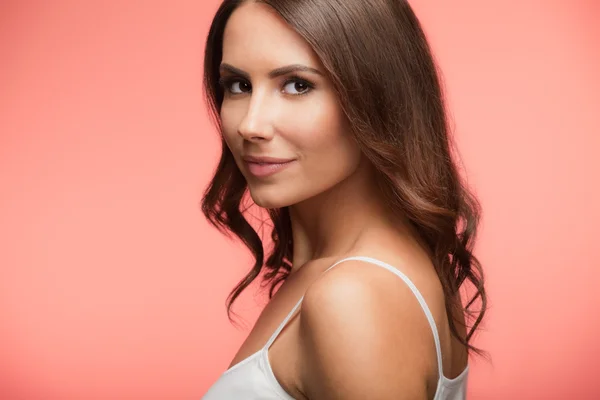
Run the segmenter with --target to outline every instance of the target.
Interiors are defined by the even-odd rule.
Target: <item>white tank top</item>
[[[298,309],[303,299],[303,296],[278,327],[263,348],[247,358],[241,361],[223,373],[201,400],[237,400],[241,399],[248,400],[294,400],[294,398],[286,392],[276,379],[268,359],[268,350],[282,330]],[[424,311],[433,333],[437,356],[438,374],[439,378],[434,400],[464,400],[466,396],[466,385],[469,366],[467,366],[460,375],[453,379],[446,378],[443,374],[441,349],[438,332],[432,315],[423,297],[416,287],[408,277],[389,264],[370,257],[356,256],[343,259],[330,266],[326,271],[347,260],[358,260],[377,265],[395,274],[403,280],[413,292]]]

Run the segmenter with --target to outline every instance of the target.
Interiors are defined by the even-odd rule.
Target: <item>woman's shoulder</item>
[[[343,309],[330,311],[361,310],[360,306],[376,307],[377,309],[367,311],[379,312],[380,308],[386,314],[390,312],[409,313],[424,313],[410,285],[411,282],[425,300],[428,307],[435,316],[440,307],[445,314],[443,287],[430,260],[410,255],[389,252],[363,251],[336,259],[324,267],[323,272],[306,290],[303,309],[310,311],[312,305],[320,305],[316,308],[320,310],[327,305]],[[353,303],[358,308],[350,307]]]
[[[423,312],[408,282],[412,283],[425,300],[434,317],[445,313],[445,303],[443,287],[432,263],[428,256],[421,252],[402,249],[389,250],[375,246],[357,249],[351,253],[329,261],[321,266],[322,274],[308,287],[305,297],[309,303],[323,299],[345,299],[351,294],[358,300],[366,300],[371,297],[376,300],[385,302],[392,307],[401,307],[396,311],[401,311],[405,307],[409,307],[408,312],[417,305],[416,312]],[[409,282],[399,277],[404,276]]]
[[[306,291],[300,317],[304,358],[314,371],[320,371],[318,379],[333,382],[342,379],[350,385],[356,393],[391,395],[414,386],[414,391],[436,372],[435,358],[435,348],[432,344],[431,328],[414,293],[404,281],[388,270],[360,259],[351,259],[338,264],[321,275]],[[426,266],[406,265],[407,259],[389,254],[363,252],[359,254],[381,261],[399,270],[411,280],[422,294],[428,304],[433,303],[431,308],[436,309],[440,300],[439,285],[429,272],[422,271]],[[389,380],[389,371],[394,371],[395,379]],[[441,300],[443,306],[443,292]]]

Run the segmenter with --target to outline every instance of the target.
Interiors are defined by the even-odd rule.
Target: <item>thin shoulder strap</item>
[[[438,379],[440,379],[444,376],[443,373],[442,354],[438,331],[432,314],[425,300],[420,292],[411,280],[403,273],[389,264],[371,257],[361,256],[356,256],[352,257],[349,257],[343,260],[358,260],[377,265],[393,273],[402,279],[411,290],[417,299],[423,310],[428,321],[432,331],[436,349],[438,368]],[[337,263],[326,270],[326,271],[334,267]]]
[[[439,380],[443,375],[443,370],[441,346],[437,329],[433,316],[423,297],[420,292],[411,280],[403,273],[389,264],[373,258],[364,256],[351,256],[338,261],[325,270],[324,272],[326,272],[344,261],[353,260],[363,261],[369,263],[374,264],[388,270],[402,279],[411,290],[416,297],[423,310],[432,330],[436,349],[437,357]],[[297,303],[275,331],[265,346],[266,349],[270,348],[277,337],[301,305],[304,296],[303,295]]]
[[[265,346],[266,349],[269,349],[291,318],[292,318],[300,306],[305,296],[303,295],[282,322],[269,339]],[[325,272],[344,261],[348,260],[353,259],[353,257],[349,257],[338,261],[328,268]]]

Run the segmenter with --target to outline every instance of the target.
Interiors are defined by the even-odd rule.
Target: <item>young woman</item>
[[[478,219],[479,205],[460,180],[453,160],[441,88],[426,37],[406,0],[225,0],[217,11],[208,36],[205,58],[205,89],[212,116],[222,136],[222,157],[203,199],[203,210],[207,218],[225,233],[232,232],[246,244],[257,259],[252,270],[231,293],[228,307],[255,278],[271,282],[270,300],[228,369],[204,396],[204,400],[251,399],[465,399],[469,351],[481,352],[468,342],[483,317],[486,300],[480,264],[471,252]],[[243,199],[247,191],[256,205],[267,209],[273,224],[272,237],[274,248],[265,260],[262,240],[244,216]],[[468,280],[474,287],[472,300],[464,308],[458,291]],[[470,309],[475,299],[482,306],[478,313]],[[476,319],[467,333],[468,317]]]

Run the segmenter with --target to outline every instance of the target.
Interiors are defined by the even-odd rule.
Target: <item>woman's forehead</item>
[[[268,64],[269,68],[276,68],[281,65],[296,64],[303,64],[316,68],[320,67],[320,61],[311,46],[270,7],[261,3],[249,2],[242,5],[232,13],[225,28],[223,39],[223,60],[231,64]]]

